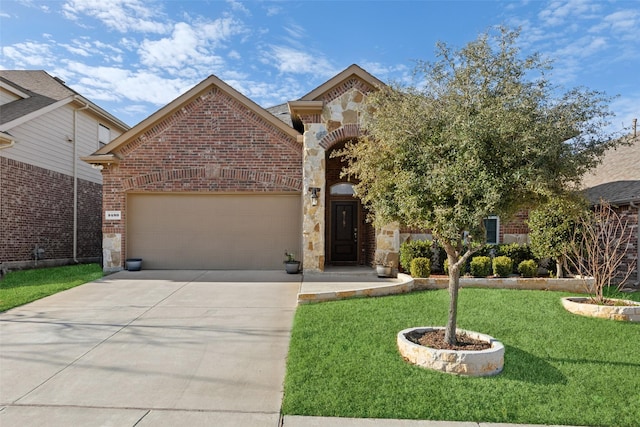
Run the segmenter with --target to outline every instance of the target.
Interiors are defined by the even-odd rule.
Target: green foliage
[[[410,264],[410,273],[412,277],[416,278],[428,278],[430,275],[430,258],[418,257],[417,258],[413,258]]]
[[[471,275],[475,277],[488,277],[491,273],[491,258],[487,256],[477,256],[471,259],[470,267]]]
[[[431,259],[433,255],[432,242],[428,240],[412,240],[403,243],[400,247],[400,263],[405,271],[410,271],[411,261],[415,258],[419,257]]]
[[[580,222],[586,211],[587,204],[583,199],[571,195],[553,198],[546,203],[529,212],[528,226],[530,230],[529,237],[532,254],[540,259],[547,258],[552,258],[556,260],[560,257],[565,256],[573,238],[576,227]]]
[[[0,283],[0,311],[7,310],[82,284],[91,281],[96,280],[103,276],[102,268],[97,264],[80,264],[76,265],[9,272]]]
[[[498,256],[493,259],[493,271],[494,275],[501,277],[507,277],[512,273],[513,269],[513,263],[512,259],[506,256]]]
[[[536,277],[538,268],[538,265],[536,261],[532,259],[521,261],[518,265],[518,272],[522,274],[523,277],[529,278]]]
[[[445,259],[443,262],[443,267],[444,273],[448,275],[449,273],[449,264],[448,259]],[[468,271],[469,270],[468,265],[468,263],[464,263],[466,264],[463,264],[461,270],[460,269],[460,274],[461,276],[465,275]]]
[[[497,254],[500,256],[506,256],[512,259],[514,267],[515,269],[522,261],[535,258],[529,246],[525,244],[512,243],[510,244],[504,244],[499,246]]]

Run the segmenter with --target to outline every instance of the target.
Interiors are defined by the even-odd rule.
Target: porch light
[[[309,187],[309,192],[311,192],[311,198],[312,206],[317,206],[318,200],[318,193],[320,192],[320,188],[316,187]]]

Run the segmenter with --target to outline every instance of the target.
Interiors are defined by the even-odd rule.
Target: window
[[[485,231],[486,235],[486,243],[491,244],[499,244],[499,216],[490,216],[484,220]]]
[[[110,130],[109,128],[101,124],[99,124],[98,129],[98,136],[99,148],[100,148],[109,143],[111,139]]]
[[[333,195],[353,195],[355,194],[353,186],[353,184],[349,183],[341,183],[333,185],[332,185],[330,189],[330,194]]]

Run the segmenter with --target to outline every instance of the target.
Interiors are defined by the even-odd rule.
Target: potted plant
[[[300,261],[296,260],[295,257],[294,253],[290,253],[285,250],[285,259],[284,263],[285,265],[285,270],[287,274],[297,274],[300,270]]]
[[[393,262],[388,260],[380,254],[376,254],[373,264],[376,269],[377,277],[391,277],[393,266]]]

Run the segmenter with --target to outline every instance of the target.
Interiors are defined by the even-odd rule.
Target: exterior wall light
[[[318,195],[320,191],[320,188],[316,187],[309,187],[309,192],[311,192],[311,198],[312,206],[317,206],[318,202]]]

